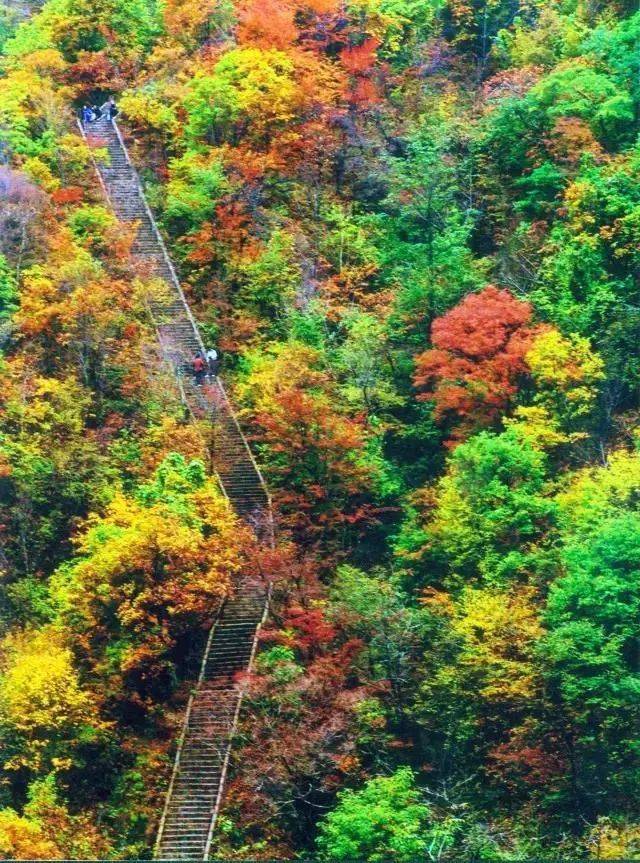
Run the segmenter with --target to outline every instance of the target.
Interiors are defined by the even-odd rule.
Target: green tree
[[[431,854],[435,832],[431,820],[431,809],[421,802],[412,771],[402,767],[393,776],[370,779],[360,791],[347,790],[339,794],[337,807],[321,822],[317,845],[322,857],[327,860],[346,861],[360,860],[376,863],[391,859],[407,863]],[[443,836],[440,844],[446,846],[452,839],[448,836]]]
[[[435,495],[427,495],[425,502],[419,493],[397,541],[397,552],[411,570],[419,560],[432,578],[437,573],[455,584],[459,578],[480,578],[499,583],[543,562],[545,555],[538,546],[555,522],[555,507],[546,485],[546,457],[511,429],[499,435],[483,432],[456,448],[450,459],[447,472],[435,489]]]
[[[366,573],[351,566],[344,565],[338,568],[330,590],[330,616],[338,622],[345,631],[366,642],[371,677],[375,680],[387,680],[390,686],[395,708],[399,716],[406,706],[416,685],[415,666],[434,624],[428,611],[413,606],[399,584],[383,572]]]
[[[470,206],[460,206],[461,193],[471,168],[458,155],[467,142],[459,140],[457,131],[444,124],[433,129],[426,127],[409,139],[406,157],[390,159],[389,190],[379,213],[369,219],[373,237],[379,247],[378,264],[385,278],[395,286],[390,327],[392,336],[400,343],[423,347],[431,320],[445,312],[465,294],[480,286],[483,280],[483,262],[474,259],[470,250],[470,238],[478,217],[470,198],[465,199]]]
[[[548,632],[541,645],[548,690],[554,711],[565,727],[566,755],[570,760],[575,779],[572,790],[580,810],[591,816],[626,808],[640,774],[640,761],[634,729],[640,721],[640,530],[640,516],[634,512],[613,517],[596,527],[592,534],[567,545],[564,554],[567,572],[551,586],[545,616]]]
[[[166,200],[164,214],[165,223],[173,232],[184,234],[196,229],[205,221],[211,218],[222,195],[229,191],[229,185],[221,162],[216,157],[207,157],[188,151],[184,155],[169,162],[169,180],[166,187]]]
[[[344,380],[341,386],[341,390],[348,404],[356,409],[361,409],[373,416],[386,413],[389,409],[403,404],[404,400],[396,391],[392,377],[393,367],[389,357],[389,352],[384,325],[375,316],[354,309],[344,317],[345,339],[335,355],[334,364]]]
[[[159,11],[154,0],[100,0],[96,2],[85,0],[49,0],[40,15],[36,17],[30,26],[40,29],[61,49],[68,61],[75,62],[82,58],[82,52],[99,52],[108,48],[112,56],[122,58],[125,52],[134,51],[141,52],[149,49],[160,32]]]
[[[0,254],[0,325],[9,319],[17,307],[18,303],[17,289],[14,276],[12,271],[8,264],[4,255]]]

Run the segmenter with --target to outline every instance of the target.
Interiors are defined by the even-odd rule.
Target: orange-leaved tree
[[[363,455],[366,439],[364,419],[351,417],[344,411],[336,383],[328,372],[321,368],[321,356],[316,349],[297,343],[275,346],[269,353],[250,354],[249,371],[239,389],[241,397],[249,407],[268,477],[274,488],[275,499],[285,523],[305,546],[317,542],[344,542],[350,530],[357,529],[374,518],[373,508],[367,495],[371,482],[371,470],[364,462]]]
[[[532,310],[530,305],[513,297],[509,292],[490,285],[478,294],[470,294],[443,316],[433,322],[431,334],[433,347],[416,357],[415,385],[420,391],[417,399],[434,401],[436,418],[451,429],[451,444],[464,439],[476,428],[491,426],[509,406],[518,390],[519,379],[527,372],[526,357],[536,330],[531,324]]]

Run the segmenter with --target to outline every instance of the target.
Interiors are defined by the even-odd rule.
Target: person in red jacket
[[[192,362],[192,366],[196,384],[201,386],[204,381],[206,375],[207,367],[204,359],[200,351],[198,351],[195,356]]]

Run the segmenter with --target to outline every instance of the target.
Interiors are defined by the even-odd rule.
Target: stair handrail
[[[215,376],[215,382],[218,388],[227,413],[231,418],[241,438],[255,473],[258,477],[259,483],[265,495],[267,504],[268,516],[272,520],[272,499],[261,470],[257,462],[242,430],[235,412],[232,407],[225,389],[218,376]]]
[[[213,638],[228,599],[225,598],[217,613],[216,618],[210,628],[202,658],[196,687],[191,691],[185,712],[169,785],[167,789],[163,811],[160,821],[154,849],[154,859],[158,859],[174,788],[179,774],[181,756],[190,722],[193,706],[199,690],[204,680]],[[217,818],[222,801],[230,759],[231,746],[230,741],[237,727],[243,699],[246,691],[246,685],[237,688],[238,697],[229,729],[220,777],[219,786],[208,832],[203,860],[207,860],[212,842]],[[262,614],[257,624],[252,640],[252,646],[245,673],[250,674],[255,660],[261,630],[268,616],[272,587],[270,583],[266,591]]]
[[[101,189],[106,200],[112,210],[114,209],[112,200],[97,163],[91,146],[88,141],[83,123],[77,116],[76,118],[76,122],[82,137],[88,149],[91,162],[98,179]]]
[[[76,122],[82,137],[88,148],[91,162],[98,179],[104,197],[111,210],[115,212],[113,201],[104,180],[86,135],[86,131],[81,120],[76,117]],[[167,354],[163,340],[158,330],[158,336],[162,352],[167,360],[174,369],[174,376],[177,382],[181,402],[186,406],[189,407],[181,376],[176,368],[174,363]],[[153,323],[154,317],[150,304],[147,299],[144,299],[144,304],[150,319]],[[218,483],[222,487],[219,477],[218,478]]]
[[[154,854],[156,858],[159,853],[173,793],[180,769],[180,761],[190,723],[194,702],[204,678],[215,630],[227,600],[225,598],[209,631],[196,686],[190,694],[182,725],[171,776],[155,843]],[[161,251],[172,281],[198,344],[204,354],[205,349],[199,329],[183,291],[165,245],[147,201],[136,169],[131,161],[120,130],[114,118],[109,118],[122,152],[136,184],[136,190]],[[214,380],[227,414],[237,432],[266,499],[265,511],[269,521],[269,544],[274,546],[272,500],[263,476],[240,425],[221,380],[216,374]],[[246,682],[235,689],[238,696],[229,729],[217,795],[209,827],[203,860],[207,860],[211,847],[215,826],[222,800],[231,752],[231,739],[237,726],[246,687]],[[271,584],[265,592],[263,610],[253,636],[251,650],[245,672],[250,673],[254,663],[261,629],[268,615],[271,593]],[[91,149],[90,156],[106,199],[113,208],[113,203]],[[88,143],[85,131],[81,123],[77,120],[83,140]]]
[[[154,849],[153,859],[158,859],[158,857],[167,819],[174,788],[178,777],[180,760],[185,742],[194,700],[194,693],[190,692],[184,719],[182,723],[179,740],[173,764],[172,772],[170,780],[165,796],[165,801],[157,833]]]
[[[250,461],[254,472],[258,479],[261,488],[265,496],[267,509],[272,532],[273,528],[272,523],[272,500],[263,475],[243,432],[225,389],[219,377],[214,375],[209,386],[213,386],[217,387],[220,399],[223,404],[227,415],[231,418],[234,428],[237,432],[241,440],[246,455]],[[202,395],[198,400],[200,405],[205,411],[210,410],[215,415],[215,402],[213,407]]]

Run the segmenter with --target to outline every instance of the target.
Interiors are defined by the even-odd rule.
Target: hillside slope
[[[165,0],[49,0],[26,20],[6,7],[0,16],[0,643],[0,856],[18,859],[150,857],[180,723],[209,627],[222,601],[246,578],[272,582],[272,607],[233,751],[232,773],[214,843],[216,857],[244,859],[411,860],[634,857],[640,832],[637,802],[640,663],[639,246],[640,14],[633,3],[584,0]],[[207,344],[220,351],[222,372],[274,499],[276,548],[261,546],[233,512],[212,474],[216,442],[209,423],[186,415],[174,379],[158,348],[148,309],[164,297],[163,283],[132,254],[135,230],[119,224],[101,196],[90,149],[77,132],[76,112],[115,95],[120,124]]]

